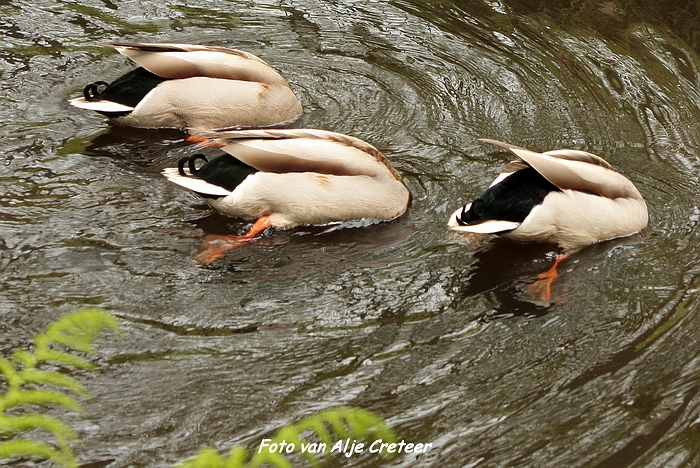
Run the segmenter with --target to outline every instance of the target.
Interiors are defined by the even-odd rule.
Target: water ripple
[[[0,165],[0,300],[7,351],[60,314],[88,304],[113,310],[125,327],[125,338],[99,344],[105,370],[88,382],[95,397],[82,428],[81,461],[116,466],[171,464],[205,445],[255,444],[277,427],[320,409],[344,403],[374,410],[393,424],[401,439],[435,444],[425,457],[400,457],[396,466],[676,466],[697,461],[698,381],[698,291],[700,219],[697,182],[700,168],[698,58],[692,42],[693,19],[667,3],[653,16],[636,7],[622,11],[612,2],[550,2],[545,9],[517,0],[467,2],[276,0],[260,2],[140,2],[43,0],[32,3],[12,1],[0,8],[5,33],[0,41],[2,161]],[[205,233],[243,233],[248,222],[214,214],[200,199],[166,183],[159,171],[193,150],[181,132],[113,129],[101,117],[70,108],[65,101],[97,78],[114,78],[134,65],[100,43],[117,40],[189,42],[238,47],[259,55],[286,76],[305,107],[295,126],[318,127],[360,136],[387,154],[415,195],[408,214],[391,223],[309,228],[272,232],[205,269],[192,260]],[[640,234],[586,248],[566,261],[554,286],[552,304],[535,303],[524,289],[551,265],[554,249],[490,238],[476,244],[445,229],[447,215],[484,189],[510,157],[476,140],[485,136],[540,150],[569,147],[599,153],[637,185],[649,204],[651,224]],[[357,457],[348,466],[373,465],[379,461]]]

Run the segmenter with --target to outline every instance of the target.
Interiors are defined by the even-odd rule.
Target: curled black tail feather
[[[97,101],[102,100],[117,103],[132,108],[136,108],[141,101],[162,82],[167,80],[148,71],[141,67],[139,67],[109,83],[103,81],[99,81],[89,84],[85,87],[83,92],[84,98],[88,101]],[[108,112],[102,111],[96,111],[110,118],[115,118],[128,115],[131,111]]]
[[[109,83],[102,81],[97,81],[97,82],[89,84],[85,87],[83,93],[85,100],[90,101],[96,101],[102,99],[102,94],[109,89]]]
[[[470,219],[470,217],[465,208],[469,205],[464,205],[459,215],[456,215],[456,221],[460,226],[464,226],[468,224]]]
[[[201,170],[196,168],[196,160],[202,159],[205,163],[209,163],[207,159],[203,154],[194,154],[196,155],[186,156],[182,158],[178,161],[178,171],[180,175],[185,176],[189,176],[184,170],[184,166],[186,162],[190,173],[189,175],[195,175]]]

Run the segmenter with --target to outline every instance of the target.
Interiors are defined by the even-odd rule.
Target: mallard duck
[[[133,127],[154,128],[178,128],[213,129],[275,126],[295,119],[302,111],[301,104],[283,77],[257,56],[240,50],[199,45],[158,43],[106,43],[141,66],[110,83],[99,81],[86,86],[82,97],[68,100],[73,106],[98,112],[108,117],[116,124]]]
[[[217,132],[199,132],[202,137],[222,148],[225,154],[197,167],[204,156],[197,154],[181,159],[177,168],[166,168],[162,173],[170,181],[201,196],[215,209],[227,215],[257,220],[249,232],[243,236],[209,236],[205,243],[206,251],[196,257],[205,263],[210,263],[220,257],[227,250],[253,238],[268,227],[289,228],[300,225],[321,225],[338,222],[366,219],[386,221],[400,217],[406,210],[412,197],[400,176],[381,152],[358,138],[328,131],[307,129],[270,129]]]
[[[610,164],[598,156],[584,151],[564,149],[538,153],[496,140],[482,139],[481,141],[503,147],[520,158],[508,164],[485,192],[474,201],[461,207],[449,218],[448,226],[456,231],[485,234],[499,234],[517,241],[551,243],[556,244],[562,251],[551,270],[539,277],[545,281],[542,299],[549,299],[551,283],[557,276],[556,267],[570,254],[588,245],[605,240],[632,235],[647,226],[649,219],[647,207],[643,197],[631,181],[614,170]]]

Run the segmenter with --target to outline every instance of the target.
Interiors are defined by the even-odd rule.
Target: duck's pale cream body
[[[203,129],[258,127],[280,125],[294,120],[302,111],[300,102],[282,76],[255,55],[240,50],[187,44],[147,44],[115,43],[109,45],[153,74],[165,79],[144,96],[136,105],[130,106],[97,97],[80,97],[69,101],[73,106],[104,113],[128,113],[124,115],[110,115],[111,120],[120,125],[149,128],[180,128]]]
[[[162,172],[172,182],[206,197],[206,201],[215,209],[230,216],[248,218],[269,217],[272,227],[287,228],[299,225],[314,225],[365,219],[384,221],[396,218],[405,212],[410,202],[410,193],[395,170],[381,152],[359,139],[335,133],[318,130],[250,130],[234,132],[213,132],[205,134],[224,145],[222,149],[255,170],[231,191],[188,174],[180,174],[177,168],[168,168]]]
[[[581,192],[567,190],[548,194],[543,204],[535,208],[517,229],[503,235],[519,242],[543,242],[556,244],[566,252],[580,247],[602,241],[627,236],[644,228],[648,223],[648,215],[646,206],[633,199],[623,198],[612,200]],[[620,216],[611,216],[612,212],[625,214]]]
[[[382,177],[358,176],[340,176],[323,174],[303,173],[276,174],[261,172],[250,176],[235,190],[228,196],[216,199],[207,199],[208,203],[215,209],[230,216],[248,218],[270,217],[271,225],[278,228],[287,228],[299,225],[320,225],[343,221],[348,221],[364,219],[389,220],[396,218],[405,211],[408,200],[407,191],[401,181]]]
[[[287,84],[272,84],[200,77],[164,81],[140,102],[129,115],[112,119],[118,124],[143,128],[188,128],[194,131],[201,129],[214,129],[228,127],[266,127],[272,125],[280,125],[293,120],[301,113],[301,107],[298,100]]]
[[[649,218],[646,204],[640,193],[630,180],[614,171],[608,163],[596,155],[577,150],[560,150],[538,153],[494,140],[483,140],[506,148],[519,157],[520,161],[509,164],[491,187],[503,182],[518,171],[531,167],[558,189],[548,192],[540,204],[535,205],[520,223],[510,220],[488,219],[471,224],[460,223],[462,213],[470,210],[471,204],[457,210],[450,218],[449,225],[452,229],[465,232],[494,233],[522,242],[544,242],[556,244],[565,251],[571,251],[605,240],[629,235],[638,232],[647,226]]]

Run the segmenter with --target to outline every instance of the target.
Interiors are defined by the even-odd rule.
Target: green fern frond
[[[48,459],[65,468],[73,468],[77,467],[72,451],[59,451],[49,444],[29,439],[13,439],[6,441],[0,442],[0,460],[6,459],[23,458]]]
[[[58,419],[51,416],[39,414],[24,414],[13,416],[0,416],[0,434],[4,437],[8,437],[23,433],[32,430],[43,430],[53,434],[60,443],[68,439],[76,439],[77,435],[67,424]]]
[[[224,460],[220,453],[215,449],[211,447],[206,447],[201,450],[194,459],[187,460],[177,465],[178,468],[209,468],[224,467]]]
[[[297,423],[293,425],[285,426],[280,429],[273,439],[273,442],[278,443],[284,441],[289,444],[292,443],[297,447],[301,447],[301,444],[310,443],[302,437],[302,431],[298,429]],[[307,451],[301,453],[309,462],[313,468],[317,468],[320,467],[320,461],[318,455]]]
[[[363,439],[382,439],[391,444],[396,441],[394,431],[387,427],[384,421],[373,413],[359,408],[347,407],[339,407],[325,410],[318,414],[304,419],[293,426],[301,432],[311,430],[322,442],[331,443],[331,439],[325,426],[330,425],[336,436],[342,439],[346,438]]]
[[[89,393],[81,383],[71,376],[59,372],[42,370],[33,368],[23,370],[19,375],[26,385],[48,385],[69,390],[78,395],[84,398],[89,397]]]
[[[12,358],[12,363],[17,367],[21,369],[34,368],[39,362],[34,352],[28,350],[22,349],[18,349],[13,352]]]
[[[303,420],[296,424],[297,429],[301,432],[309,430],[313,431],[320,442],[330,446],[333,444],[332,438],[324,419],[313,416]]]
[[[309,420],[314,418],[319,422],[330,425],[336,436],[342,439],[350,438],[352,434],[351,433],[344,422],[344,414],[348,408],[343,407],[334,409],[337,411],[332,411],[326,410],[315,416],[312,416]],[[306,429],[306,427],[302,425],[302,428]],[[305,421],[300,422],[304,423]]]
[[[117,320],[104,310],[95,308],[87,308],[62,317],[48,326],[45,332],[34,339],[38,349],[47,348],[54,344],[60,344],[72,349],[85,353],[91,353],[94,348],[94,342],[98,335],[105,329],[110,329],[116,333],[120,330]]]
[[[256,452],[250,461],[244,466],[247,468],[257,468],[267,464],[277,468],[293,468],[291,462],[283,455],[276,452],[263,451],[261,452]]]
[[[88,393],[76,379],[66,374],[41,368],[45,365],[84,370],[94,369],[95,365],[83,357],[71,353],[75,351],[83,353],[92,352],[94,339],[106,328],[118,331],[117,321],[105,311],[98,309],[85,309],[63,317],[48,326],[45,332],[34,336],[34,351],[19,349],[14,352],[11,360],[0,358],[0,373],[7,383],[5,394],[0,396],[0,436],[6,440],[0,440],[0,459],[29,458],[48,459],[64,467],[77,467],[69,441],[77,438],[76,433],[66,424],[56,418],[36,412],[38,408],[62,407],[81,414],[84,410],[74,396],[87,397]],[[19,436],[35,430],[49,433],[55,439],[51,444]]]
[[[34,390],[21,390],[16,390],[8,391],[3,398],[2,406],[5,410],[17,407],[30,406],[34,405],[41,406],[61,406],[81,414],[83,410],[79,402],[72,397],[58,391],[40,389]]]
[[[380,439],[389,444],[397,442],[395,434],[380,417],[369,411],[358,408],[346,407],[339,407],[325,410],[316,415],[305,418],[297,423],[284,426],[271,438],[269,444],[280,444],[284,441],[287,445],[294,444],[295,452],[305,457],[312,467],[320,467],[323,460],[330,458],[330,449],[333,444],[331,432],[339,439],[350,439],[367,441]],[[244,447],[237,447],[231,451],[226,461],[213,447],[204,449],[194,458],[178,464],[177,468],[258,468],[264,465],[270,465],[277,468],[292,468],[291,462],[279,451],[272,452],[264,449],[256,451],[246,464],[247,453]],[[307,446],[311,443],[304,437],[308,432],[327,447],[325,452],[317,454],[308,451],[302,452],[302,444]],[[391,458],[395,454],[381,453],[386,458]]]
[[[353,411],[345,413],[345,419],[348,424],[357,435],[362,438],[382,439],[389,444],[396,442],[395,433],[387,427],[384,421],[372,413],[365,411]]]
[[[229,452],[229,455],[225,461],[224,468],[244,468],[247,455],[247,450],[243,447],[236,447]]]
[[[42,348],[36,350],[33,354],[37,361],[37,363],[43,363],[73,368],[78,370],[91,371],[96,369],[96,365],[83,357],[66,352],[47,348]]]
[[[247,455],[245,448],[239,447],[231,451],[228,457],[224,459],[222,455],[215,449],[210,447],[206,447],[200,451],[195,458],[185,461],[177,465],[178,468],[244,468]]]
[[[4,377],[9,389],[20,387],[19,386],[23,383],[17,371],[12,363],[4,358],[0,357],[0,372]]]

